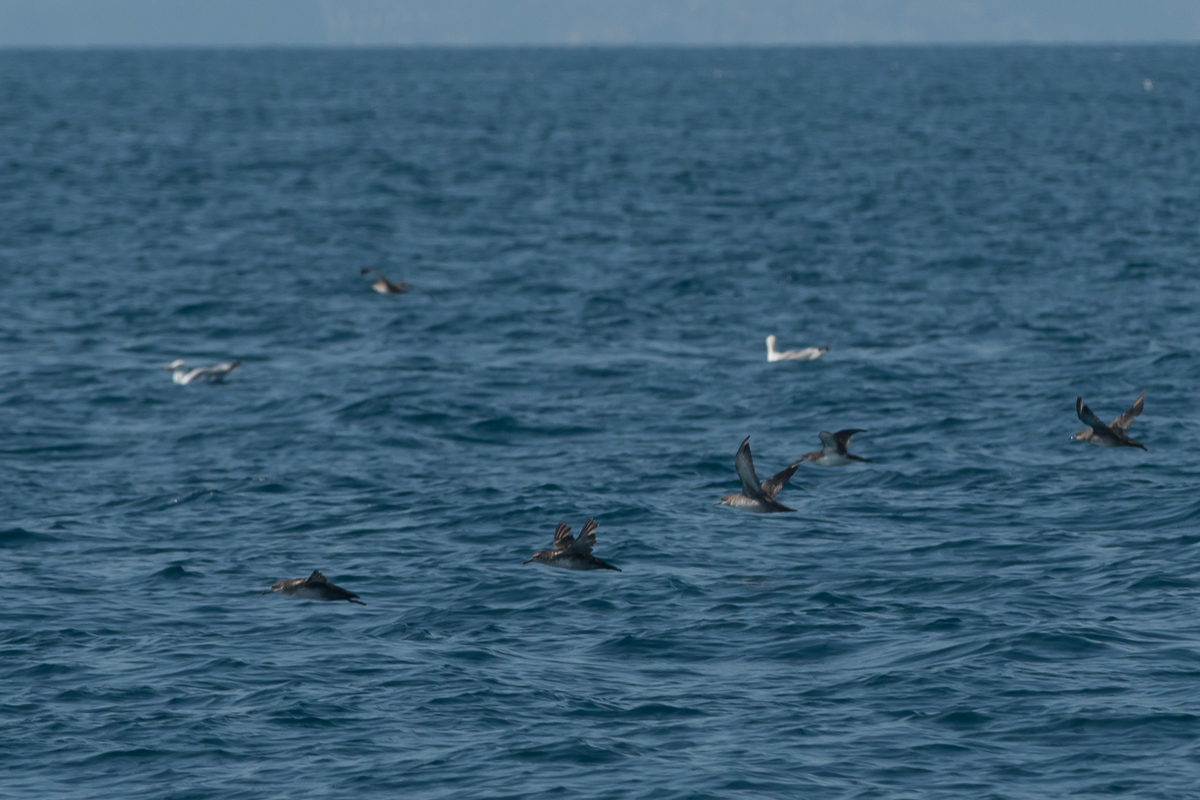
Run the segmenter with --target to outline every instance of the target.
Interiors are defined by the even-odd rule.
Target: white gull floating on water
[[[184,360],[179,359],[166,366],[165,370],[172,371],[172,379],[174,383],[184,385],[194,382],[220,382],[234,369],[241,364],[241,360],[204,367],[186,368]]]
[[[774,362],[784,360],[816,360],[829,351],[829,347],[810,347],[797,350],[783,351],[776,350],[776,338],[773,334],[766,337],[768,362]]]

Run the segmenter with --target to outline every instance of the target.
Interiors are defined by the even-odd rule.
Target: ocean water
[[[1200,437],[1195,402],[1200,376],[1200,50],[1193,48],[965,48],[0,52],[0,578],[0,795],[16,798],[901,798],[1190,797],[1200,782]],[[738,487],[732,455],[748,434],[763,478],[819,446],[818,431],[862,427],[850,449],[873,462],[836,469],[802,465],[779,498],[798,513],[756,516],[712,504]],[[524,563],[563,521],[574,527],[598,519],[596,554],[623,571],[573,572]],[[1145,412],[1129,431],[1148,451],[1073,443],[1077,394],[1107,421],[1145,390]],[[260,595],[275,581],[320,569],[367,606]],[[162,367],[172,360],[245,362],[223,385],[174,385]],[[774,332],[783,348],[831,346],[817,362],[767,363],[763,338]],[[373,294],[363,267],[415,285],[402,297]]]

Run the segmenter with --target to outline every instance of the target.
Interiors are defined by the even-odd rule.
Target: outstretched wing
[[[839,448],[839,444],[835,434],[825,431],[819,431],[818,436],[819,440],[823,443],[823,450],[837,452],[840,450],[844,450],[844,446]]]
[[[314,571],[307,580],[308,583],[320,583],[322,584],[327,583],[327,580],[323,574],[316,570]]]
[[[553,541],[553,549],[560,550],[569,548],[576,542],[569,531],[571,530],[565,523],[559,522],[556,528]]]
[[[839,447],[840,452],[845,453],[847,447],[850,439],[854,434],[862,432],[867,432],[863,429],[844,429],[833,434],[833,438]]]
[[[749,436],[747,436],[740,446],[735,456],[735,468],[743,488],[743,493],[746,497],[755,498],[761,497],[762,491],[754,467],[751,452],[748,444]]]
[[[797,461],[780,472],[767,481],[763,482],[761,486],[761,491],[764,497],[769,500],[773,500],[780,490],[789,480],[795,472],[801,461]]]
[[[1144,403],[1145,390],[1144,389],[1131,407],[1112,422],[1109,427],[1117,431],[1124,432],[1142,412]]]
[[[1077,402],[1076,406],[1078,418],[1083,422],[1098,431],[1110,431],[1109,427],[1092,412],[1083,402],[1081,397],[1077,397]]]
[[[582,555],[588,555],[592,552],[595,542],[595,531],[598,526],[593,518],[589,518],[585,523],[579,535],[571,546],[573,551]]]

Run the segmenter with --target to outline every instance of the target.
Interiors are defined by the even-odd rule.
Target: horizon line
[[[257,42],[253,43],[66,43],[0,44],[0,51],[169,50],[419,50],[526,49],[559,50],[616,49],[714,49],[891,48],[946,47],[950,48],[1065,47],[1094,48],[1119,47],[1200,47],[1200,39],[1141,40],[968,40],[781,42],[472,42],[372,43],[368,44],[338,43]]]

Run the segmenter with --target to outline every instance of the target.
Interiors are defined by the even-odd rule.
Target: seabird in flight
[[[598,526],[593,518],[589,518],[584,524],[578,537],[573,537],[568,526],[561,522],[557,525],[554,536],[552,549],[538,552],[524,563],[538,562],[551,566],[574,570],[588,570],[605,569],[617,571],[621,570],[592,555],[592,551],[595,543],[595,531]]]
[[[262,594],[279,593],[296,598],[329,601],[339,601],[344,600],[365,606],[366,604],[357,599],[360,596],[328,582],[321,572],[315,571],[307,578],[288,579],[276,582],[273,586]]]
[[[723,496],[715,505],[726,505],[747,510],[753,513],[778,513],[796,511],[777,502],[774,498],[791,477],[801,462],[796,461],[767,481],[760,483],[755,471],[747,436],[740,446],[735,456],[735,469],[742,483],[742,493]]]
[[[403,281],[394,283],[390,281],[381,273],[372,269],[364,268],[360,270],[360,275],[374,274],[379,279],[371,284],[371,288],[378,293],[390,295],[406,293],[409,283]]]
[[[818,436],[823,445],[823,449],[804,454],[800,460],[823,466],[837,466],[849,464],[855,462],[868,462],[871,460],[847,453],[847,448],[849,440],[853,434],[867,431],[861,429],[847,429],[832,433],[825,431],[819,432]]]
[[[1127,436],[1125,431],[1141,413],[1143,409],[1145,390],[1143,390],[1133,405],[1110,424],[1106,425],[1084,404],[1081,397],[1077,397],[1076,409],[1079,420],[1092,427],[1078,432],[1072,436],[1071,440],[1087,441],[1099,445],[1109,447],[1136,447],[1147,450],[1143,444]]]

